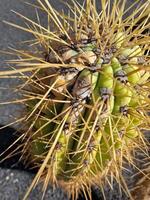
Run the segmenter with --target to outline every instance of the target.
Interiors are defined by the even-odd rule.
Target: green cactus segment
[[[87,124],[88,128],[83,128],[83,131],[78,134],[78,141],[76,145],[76,150],[74,150],[74,156],[72,156],[72,165],[70,171],[72,172],[72,176],[73,176],[77,175],[80,171],[80,174],[87,173],[93,173],[94,171],[93,166],[96,156],[98,153],[99,145],[102,137],[102,133],[101,128],[96,129],[98,127],[105,124],[108,118],[108,112],[107,114],[106,110],[109,110],[109,115],[111,111],[112,111],[114,102],[113,101],[114,99],[112,95],[113,83],[113,71],[111,66],[109,65],[103,65],[102,67],[102,71],[99,75],[95,88],[93,91],[93,95],[94,99],[91,100],[90,105],[93,106],[93,109],[87,109],[84,117],[85,121]],[[105,110],[106,115],[101,115],[103,114]],[[96,108],[94,108],[95,104],[97,104]]]
[[[55,176],[61,176],[62,173],[63,175],[63,171],[65,167],[67,159],[67,154],[69,150],[72,146],[72,142],[70,138],[70,134],[69,134],[65,131],[63,130],[61,133],[61,134],[58,140],[52,155],[53,160],[51,162],[53,165],[53,169],[55,172]],[[55,130],[59,132],[58,126]]]
[[[123,68],[126,73],[127,73],[128,77],[128,81],[133,84],[137,84],[139,81],[141,77],[141,75],[139,71],[137,72],[135,71],[139,68],[138,67],[130,65],[125,65]]]
[[[45,154],[44,156],[45,151],[46,153],[48,149],[46,149],[46,145],[43,141],[42,139],[42,141],[38,140],[34,141],[32,141],[31,146],[31,150],[30,148],[31,153],[31,157],[33,155],[34,162],[40,162],[41,163],[44,158]]]
[[[96,76],[94,73],[93,77],[91,73],[88,69],[84,69],[79,75],[76,80],[71,92],[71,93],[73,100],[70,105],[65,104],[62,110],[62,112],[66,110],[69,106],[70,108],[68,112],[69,113],[64,113],[68,115],[66,120],[64,129],[59,139],[58,140],[58,146],[62,148],[58,149],[60,150],[55,152],[55,156],[57,159],[55,166],[55,168],[57,164],[57,174],[61,175],[64,171],[67,166],[66,165],[68,158],[70,160],[69,155],[73,149],[75,133],[76,133],[77,124],[78,124],[80,120],[80,116],[84,114],[84,105],[86,101],[87,97],[89,97],[92,92],[93,88],[96,83]],[[57,131],[57,126],[56,129]]]
[[[118,32],[115,37],[115,41],[114,39],[116,47],[119,48],[122,46],[125,40],[125,33],[123,32]]]
[[[88,51],[92,51],[95,47],[95,45],[90,43],[86,44],[83,48],[82,46],[82,50],[85,52]]]
[[[112,89],[113,81],[113,70],[111,66],[112,65],[106,64],[105,64],[102,66],[101,73],[99,80],[99,87],[101,88],[105,88]]]
[[[129,124],[123,131],[122,127],[126,124],[128,124],[131,119],[127,119],[131,117],[128,113],[128,107],[135,107],[139,104],[141,99],[134,88],[136,84],[145,82],[150,77],[148,72],[141,74],[137,69],[136,64],[137,60],[135,56],[141,55],[141,50],[138,46],[121,50],[120,55],[130,59],[131,64],[122,64],[117,57],[112,57],[110,64],[103,64],[103,60],[100,56],[96,57],[94,44],[89,43],[78,52],[71,50],[67,53],[63,55],[63,60],[80,57],[83,62],[88,62],[90,67],[81,70],[72,74],[72,78],[67,79],[68,83],[64,86],[63,84],[66,80],[66,75],[59,75],[51,80],[51,84],[60,76],[59,81],[52,90],[52,95],[50,95],[50,99],[59,100],[57,103],[48,103],[46,108],[42,109],[43,117],[38,117],[34,125],[35,136],[33,132],[33,140],[31,143],[31,155],[38,161],[43,159],[48,152],[51,145],[56,139],[59,132],[61,122],[66,118],[66,122],[58,139],[49,161],[56,176],[69,180],[78,175],[85,173],[93,174],[103,170],[111,159],[112,154],[115,154],[115,150],[122,148],[124,137],[126,142],[138,136],[138,131],[135,130],[136,123]],[[121,47],[124,41],[124,36],[122,32],[117,40],[118,41],[117,46]],[[39,100],[29,103],[30,110],[35,107]],[[111,115],[111,126],[109,119]],[[120,118],[120,112],[123,116]],[[62,94],[58,93],[62,90]],[[130,73],[135,71],[135,73]]]
[[[70,80],[65,87],[67,90],[64,89],[63,83],[65,80],[65,75],[59,78],[60,80],[52,90],[55,99],[60,100],[60,103],[49,103],[45,109],[42,109],[43,117],[38,117],[38,118],[34,125],[35,135],[33,133],[33,140],[31,144],[31,154],[38,162],[43,159],[48,152],[53,142],[57,138],[62,120],[66,117],[66,121],[61,133],[57,141],[49,162],[53,167],[53,171],[56,177],[69,180],[84,173],[93,174],[103,170],[111,160],[111,157],[117,149],[121,149],[124,142],[128,142],[138,136],[138,132],[134,127],[136,123],[129,124],[131,120],[128,111],[128,107],[137,107],[137,106],[143,98],[138,96],[136,89],[133,87],[138,83],[146,82],[149,77],[149,72],[142,73],[136,70],[137,69],[136,64],[137,60],[135,56],[141,55],[141,50],[137,46],[130,49],[122,49],[120,54],[121,56],[130,57],[130,61],[134,62],[131,64],[122,64],[117,57],[112,57],[110,64],[103,64],[103,59],[99,57],[95,59],[96,54],[93,53],[95,48],[96,47],[89,43],[80,51],[70,57],[79,57],[85,62],[89,62],[91,69],[89,67],[75,73]],[[123,34],[121,34],[117,46],[119,47],[123,44],[124,38]],[[38,100],[30,103],[30,109],[34,108],[38,102]],[[64,54],[63,60],[66,60],[65,55],[68,58],[69,50],[68,54]],[[124,124],[128,124],[124,130],[122,128]],[[60,86],[63,94],[59,94]],[[51,85],[56,78],[54,77]],[[130,73],[134,71],[135,70],[135,73]],[[111,115],[111,121],[109,120]]]
[[[111,135],[109,131],[108,132],[109,127],[108,123],[108,119],[104,121],[106,122],[102,124],[105,128],[106,129],[101,129],[102,135],[100,143],[99,143],[97,152],[95,160],[91,168],[94,173],[98,173],[99,171],[102,172],[108,162],[109,161],[111,160],[112,152],[112,143],[110,137],[111,139]],[[106,130],[107,128],[107,132]]]
[[[131,127],[133,128],[126,130],[126,134],[125,135],[127,142],[129,141],[130,142],[129,138],[130,139],[133,139],[139,136],[139,134],[137,130],[136,131],[135,127]]]
[[[98,48],[97,40],[92,39],[92,35],[89,40],[87,35],[81,35],[79,41],[75,41],[74,47],[72,44],[61,47],[56,49],[63,62],[69,66],[61,67],[50,72],[52,76],[46,86],[52,87],[50,93],[37,109],[36,115],[39,115],[33,125],[30,147],[30,153],[33,160],[38,163],[42,162],[50,150],[52,152],[47,164],[51,166],[53,175],[57,180],[70,181],[78,181],[83,176],[91,177],[96,174],[102,173],[113,160],[117,159],[117,154],[125,147],[138,137],[140,133],[138,128],[141,124],[141,120],[137,113],[137,109],[142,105],[146,104],[145,96],[149,96],[147,91],[143,92],[139,90],[149,79],[149,72],[139,66],[139,60],[143,55],[141,47],[137,45],[126,46],[127,35],[123,32],[117,32],[114,37],[113,47],[106,47],[106,53],[104,48]],[[32,112],[40,100],[33,100],[28,103],[28,111]],[[81,65],[77,68],[74,64]],[[53,144],[57,145],[52,149]],[[63,128],[61,126],[64,121]]]
[[[123,109],[124,107],[129,105],[132,95],[132,93],[129,86],[127,85],[123,85],[125,84],[120,83],[120,81],[116,81],[115,89],[114,91],[115,99],[115,103],[113,113],[124,112]],[[122,112],[121,110],[122,108]]]
[[[120,55],[121,55],[127,58],[132,58],[140,56],[144,55],[143,54],[141,49],[137,44],[136,46],[129,48],[128,47],[121,50]]]
[[[99,75],[98,83],[96,89],[97,90],[99,90],[101,99],[102,100],[104,105],[103,108],[103,112],[109,113],[110,114],[112,112],[114,104],[114,99],[113,90],[114,84],[113,71],[112,66],[108,64],[104,64],[101,69],[103,71],[101,72],[100,73],[100,77]]]
[[[32,132],[32,143],[30,148],[31,154],[31,158],[32,156],[34,157],[35,155],[35,160],[39,160],[40,157],[43,157],[43,153],[45,155],[49,148],[47,144],[47,142],[52,135],[52,131],[53,131],[54,124],[49,118],[49,117],[53,118],[54,116],[54,112],[52,115],[52,110],[54,110],[53,106],[51,104],[51,112],[49,111],[45,108],[38,110],[35,116],[36,117],[31,117],[30,121],[32,122],[31,124],[31,128],[33,125]],[[36,105],[39,101],[39,100],[35,100],[31,102],[28,102],[28,109],[30,112],[30,108],[32,112]],[[31,108],[31,104],[33,106],[32,109]]]
[[[122,67],[118,59],[114,57],[115,58],[112,58],[111,63],[113,70],[114,75],[115,74],[119,71],[122,70]]]
[[[74,132],[73,137],[74,137],[73,142],[74,143],[73,146],[72,152],[70,152],[70,156],[69,160],[71,163],[66,169],[67,173],[67,177],[69,173],[71,178],[72,177],[76,175],[80,172],[82,171],[83,172],[84,167],[87,163],[91,163],[94,155],[93,154],[92,148],[93,146],[93,149],[96,144],[94,143],[100,141],[98,140],[100,136],[99,134],[95,134],[94,135],[93,137],[91,134],[91,138],[88,145],[87,141],[90,135],[90,131],[91,127],[90,124],[92,125],[94,118],[92,121],[93,115],[90,114],[90,112],[94,113],[91,110],[91,109],[84,108],[84,114],[82,117],[84,118],[84,122],[82,118],[81,118],[79,122],[83,125],[78,124],[78,131]],[[85,72],[89,73],[87,74],[85,73],[86,77],[85,75],[86,80],[89,76],[90,86],[91,88],[88,89],[89,93],[86,97],[90,97],[94,91],[96,86],[98,77],[98,73],[95,73],[91,74],[91,72],[86,70]],[[89,120],[89,124],[88,122],[87,125],[89,130],[85,129],[84,124],[85,122],[86,124],[86,119]],[[83,91],[87,91],[86,87],[83,87]],[[82,96],[81,100],[84,97],[85,100],[85,97],[83,96],[84,92],[83,92]],[[92,105],[92,101],[88,103],[90,104],[88,105]],[[84,154],[84,151],[85,153],[87,149],[87,153]],[[78,90],[78,93],[80,93],[80,90]],[[83,129],[83,131],[80,131],[80,129]],[[88,118],[89,116],[90,115],[90,118]],[[94,132],[95,133],[95,129]]]

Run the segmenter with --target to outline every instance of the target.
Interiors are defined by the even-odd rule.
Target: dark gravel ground
[[[0,165],[0,200],[21,200],[27,188],[30,184],[33,178],[34,174],[25,169],[24,165],[18,162],[18,156],[11,158]],[[22,31],[13,28],[3,23],[2,24],[2,20],[12,21],[21,25],[23,24],[16,15],[9,11],[14,10],[19,12],[24,15],[29,16],[31,19],[35,19],[35,13],[33,9],[23,3],[23,0],[0,0],[0,49],[7,49],[9,45],[9,47],[16,47],[20,46],[19,42],[26,40],[31,38],[31,35]],[[12,92],[9,86],[14,87],[19,83],[19,80],[9,79],[0,79],[0,101],[5,101],[14,98],[14,99],[18,97],[18,94]],[[0,105],[0,124],[7,124],[11,122],[17,116],[21,113],[22,108],[14,105],[10,105],[4,106]],[[10,128],[6,128],[0,131],[0,143],[1,141],[0,150],[0,154],[15,138],[13,134],[14,129]],[[128,198],[123,194],[119,194],[119,189],[118,185],[114,182],[114,187],[111,191],[108,186],[105,189],[106,196],[106,200],[124,200]],[[44,199],[47,200],[68,200],[66,196],[61,189],[56,189],[54,192],[50,186]],[[31,200],[41,200],[41,185],[39,185],[31,194],[29,198]],[[128,172],[126,172],[125,176],[128,181],[129,186],[132,186],[135,180],[131,177],[134,173],[134,170],[130,167]],[[102,193],[95,187],[93,190],[93,200],[103,200]],[[0,58],[0,70],[4,70],[4,64],[6,59],[9,57],[3,54]],[[60,10],[62,9],[62,4],[58,3],[58,0],[54,1],[51,1],[56,8]],[[41,13],[41,23],[44,23],[45,18]],[[127,3],[129,6],[135,0],[128,0]],[[36,2],[36,0],[30,0],[29,3]],[[14,124],[12,127],[16,127]],[[80,200],[83,198],[80,196]],[[10,169],[13,167],[15,169]],[[9,88],[6,90],[5,88]]]
[[[25,193],[33,178],[33,175],[23,171],[14,170],[6,169],[1,169],[0,176],[0,199],[3,200],[22,200]],[[61,189],[55,189],[53,192],[53,190],[50,186],[47,191],[44,199],[47,200],[67,200],[67,198],[65,194],[63,193]],[[29,197],[29,200],[41,200],[42,198],[42,193],[41,189],[42,187],[43,186],[39,185],[32,192]]]

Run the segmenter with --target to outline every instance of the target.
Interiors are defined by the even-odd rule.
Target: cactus
[[[35,36],[35,40],[33,44],[42,47],[42,52],[38,49],[34,52],[19,51],[15,50],[16,55],[22,56],[20,60],[11,61],[17,65],[17,69],[11,71],[0,72],[0,76],[11,75],[19,73],[24,76],[28,71],[32,73],[27,78],[20,91],[26,99],[25,103],[26,113],[25,121],[27,125],[23,138],[24,145],[22,158],[27,162],[39,169],[35,178],[24,199],[27,198],[32,188],[36,185],[40,178],[44,178],[44,189],[50,183],[54,185],[59,185],[64,188],[72,199],[76,199],[81,190],[84,191],[85,196],[91,196],[90,187],[95,184],[101,186],[101,181],[106,180],[109,175],[119,178],[124,157],[132,163],[132,152],[135,147],[140,147],[145,144],[142,133],[142,129],[148,127],[149,123],[149,117],[147,113],[149,108],[149,80],[150,76],[149,71],[150,64],[149,59],[149,54],[150,48],[149,43],[150,39],[149,35],[143,32],[149,28],[149,14],[146,9],[150,6],[149,1],[145,3],[134,12],[129,18],[124,19],[125,9],[125,0],[120,5],[120,1],[115,1],[111,8],[110,1],[101,1],[102,12],[98,13],[94,1],[90,0],[86,0],[85,7],[74,1],[72,6],[68,5],[73,16],[60,15],[50,4],[47,0],[42,1],[38,0],[38,7],[46,12],[49,20],[47,29],[26,17],[19,14],[24,20],[30,24],[27,28],[7,22],[13,26],[31,33]],[[129,8],[130,10],[135,4]]]

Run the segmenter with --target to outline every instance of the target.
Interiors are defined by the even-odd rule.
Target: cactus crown
[[[24,118],[27,127],[21,138],[24,142],[24,146],[22,155],[27,164],[40,168],[31,186],[24,199],[26,199],[30,191],[37,183],[41,177],[44,177],[44,191],[50,181],[54,185],[58,184],[65,188],[69,195],[76,199],[80,190],[84,190],[85,196],[91,196],[90,189],[91,185],[96,184],[102,187],[104,180],[111,184],[108,177],[114,178],[125,185],[121,172],[124,159],[134,165],[131,152],[135,148],[143,148],[145,144],[141,130],[149,127],[149,119],[147,113],[149,106],[149,69],[150,65],[149,60],[149,44],[150,38],[146,31],[149,27],[149,16],[148,12],[149,2],[147,2],[137,8],[132,14],[125,18],[125,14],[131,10],[138,3],[135,3],[125,10],[126,1],[114,0],[113,6],[110,1],[101,1],[101,12],[97,11],[95,0],[86,0],[85,6],[80,5],[77,1],[73,1],[72,4],[68,5],[71,14],[66,15],[58,13],[50,4],[48,0],[41,1],[37,0],[38,5],[37,8],[42,10],[48,15],[48,27],[46,28],[24,16],[16,13],[28,23],[28,27],[23,27],[10,23],[13,26],[33,34],[35,39],[30,42],[38,49],[35,51],[28,51],[14,50],[15,53],[22,58],[11,61],[16,64],[16,69],[8,72],[6,71],[0,76],[19,74],[25,80],[20,90],[23,96],[23,102],[26,108],[26,115]],[[26,72],[30,72],[29,76]]]

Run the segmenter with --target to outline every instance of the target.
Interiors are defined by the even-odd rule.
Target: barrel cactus
[[[148,9],[150,5],[149,0],[137,8],[131,15],[126,18],[124,17],[127,11],[135,7],[135,2],[128,10],[126,7],[126,1],[114,1],[113,5],[108,1],[101,1],[101,11],[98,13],[95,1],[90,0],[86,0],[84,5],[80,5],[77,1],[73,1],[72,4],[68,5],[71,14],[58,13],[51,5],[48,0],[43,1],[38,0],[36,7],[46,12],[48,19],[48,27],[46,28],[39,23],[32,21],[28,18],[19,14],[28,24],[26,28],[11,23],[11,25],[31,33],[36,37],[31,42],[33,46],[37,47],[36,50],[27,51],[15,50],[15,53],[20,56],[20,59],[11,61],[17,64],[15,70],[3,73],[2,75],[11,75],[19,73],[23,80],[25,80],[20,90],[23,97],[26,113],[24,117],[25,131],[22,138],[24,145],[22,156],[26,163],[39,169],[32,184],[25,197],[25,200],[32,188],[36,185],[40,178],[44,181],[44,190],[50,182],[54,186],[59,185],[64,188],[72,199],[76,199],[81,190],[85,196],[91,196],[90,187],[95,184],[101,187],[105,181],[109,181],[109,176],[119,181],[125,185],[121,172],[124,160],[128,160],[133,165],[132,154],[134,148],[141,148],[145,145],[142,130],[148,128],[149,124],[149,118],[147,113],[149,108],[149,79],[150,75],[149,70],[150,64],[149,60],[150,42],[150,37],[148,32],[149,24],[149,16]]]

